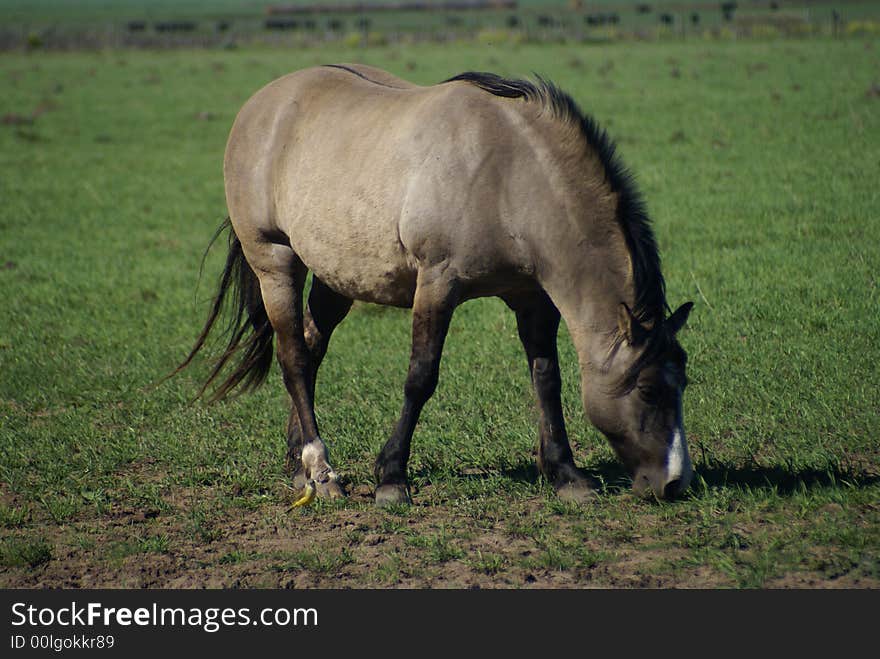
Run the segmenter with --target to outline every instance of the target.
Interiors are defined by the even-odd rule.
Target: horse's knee
[[[436,389],[439,378],[439,364],[434,360],[413,360],[408,373],[404,388],[404,392],[407,398],[419,401],[425,401],[431,397]]]

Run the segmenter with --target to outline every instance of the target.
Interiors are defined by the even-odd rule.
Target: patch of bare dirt
[[[504,515],[481,517],[464,514],[454,506],[419,504],[398,513],[373,508],[369,488],[355,488],[346,506],[319,504],[311,508],[290,510],[293,494],[274,492],[270,501],[250,505],[206,487],[170,487],[162,493],[162,506],[111,505],[102,515],[82,514],[60,526],[45,518],[28,520],[21,528],[1,530],[6,538],[40,538],[52,547],[52,558],[38,567],[0,567],[0,586],[7,588],[474,588],[726,588],[738,585],[729,575],[710,565],[687,566],[688,550],[669,544],[658,546],[655,531],[666,522],[648,509],[640,510],[637,529],[618,519],[596,519],[594,535],[579,517],[547,514],[544,498],[512,502]],[[880,582],[852,569],[829,578],[819,555],[803,570],[767,581],[766,588],[878,588]],[[542,517],[546,526],[532,533],[512,529],[512,522]],[[147,462],[127,468],[141,479],[160,481],[153,465]],[[23,504],[1,486],[0,495],[7,506]],[[744,528],[737,531],[746,537],[752,530]]]

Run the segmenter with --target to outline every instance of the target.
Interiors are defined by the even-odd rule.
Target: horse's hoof
[[[319,498],[332,499],[345,498],[345,493],[336,480],[329,480],[323,483],[319,482],[315,482],[316,493]]]
[[[588,483],[582,482],[570,482],[563,485],[556,490],[558,498],[563,501],[584,504],[592,502],[597,496],[596,490],[591,487]]]
[[[383,507],[398,504],[411,504],[411,500],[406,487],[398,484],[386,484],[378,487],[375,496],[375,504],[380,507]]]

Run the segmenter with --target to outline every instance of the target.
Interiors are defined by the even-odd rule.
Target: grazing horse
[[[539,77],[536,82],[502,78],[488,73],[464,73],[434,86],[417,86],[372,67],[350,64],[314,67],[289,74],[265,86],[245,103],[234,122],[225,152],[224,175],[229,217],[215,236],[229,228],[229,253],[210,315],[182,370],[203,346],[230,293],[233,299],[229,341],[199,395],[236,355],[239,362],[213,393],[219,399],[235,388],[259,386],[270,369],[275,335],[277,356],[291,403],[286,439],[296,485],[308,484],[323,497],[343,496],[314,415],[315,378],[332,333],[356,300],[412,308],[412,346],[401,414],[375,465],[377,505],[410,501],[406,469],[414,430],[422,409],[437,385],[441,352],[454,309],[466,299],[498,295],[514,312],[540,410],[538,460],[540,471],[563,499],[585,500],[592,494],[591,481],[574,463],[563,417],[556,334],[562,316],[578,354],[584,407],[592,423],[603,432],[632,476],[634,491],[669,500],[687,489],[692,473],[682,420],[686,354],[675,338],[693,306],[689,302],[669,314],[656,243],[640,197],[606,133],[560,89]],[[302,297],[309,270],[313,277],[305,310]]]

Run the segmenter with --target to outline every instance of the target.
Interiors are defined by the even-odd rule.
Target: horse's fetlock
[[[320,439],[315,439],[303,446],[301,450],[301,458],[302,464],[311,479],[317,480],[316,476],[322,477],[327,473],[332,473],[332,469],[329,464],[326,447]]]

